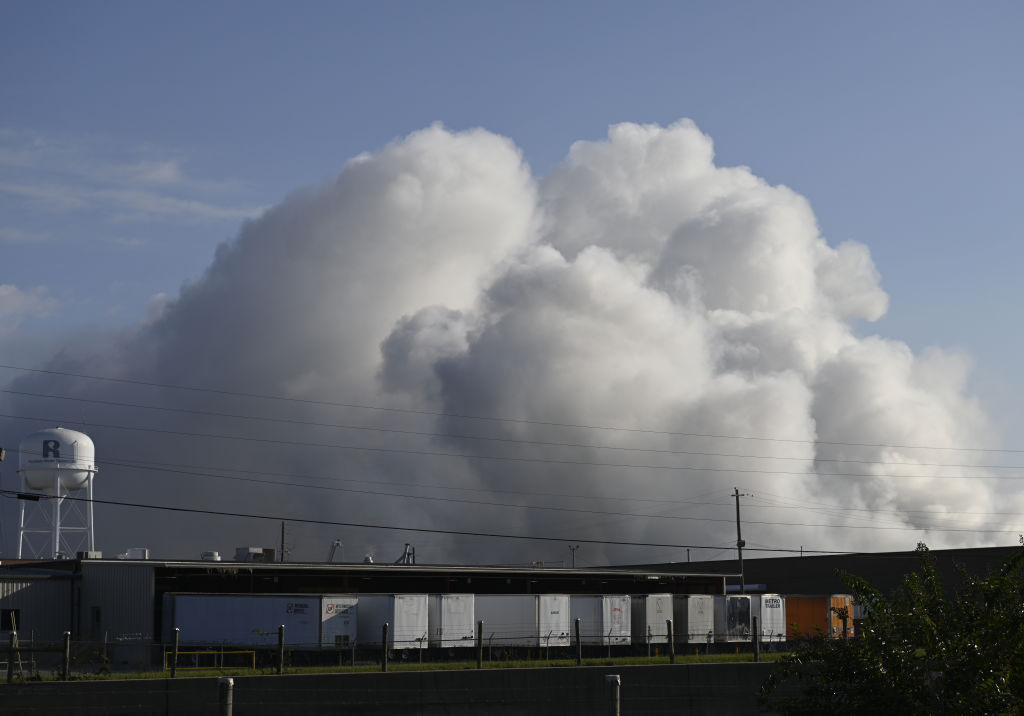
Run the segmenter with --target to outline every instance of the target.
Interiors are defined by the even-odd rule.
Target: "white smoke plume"
[[[1000,512],[1019,511],[1023,501],[1008,481],[986,479],[986,453],[948,448],[997,448],[985,411],[966,393],[967,358],[935,349],[916,356],[903,343],[861,335],[863,325],[884,315],[888,300],[865,244],[828,245],[805,198],[785,187],[769,185],[744,167],[717,167],[711,140],[688,120],[666,127],[621,123],[603,141],[575,143],[565,162],[537,181],[511,141],[482,130],[454,133],[435,125],[347,163],[333,183],[294,193],[223,245],[206,274],[113,341],[86,349],[65,347],[46,367],[50,370],[212,390],[196,391],[41,374],[19,377],[4,400],[6,414],[74,419],[97,443],[97,498],[339,522],[557,538],[548,542],[288,523],[286,542],[294,559],[323,559],[333,538],[343,539],[348,560],[376,551],[378,560],[399,556],[404,541],[416,544],[420,561],[568,562],[568,543],[586,540],[728,547],[735,542],[733,486],[744,492],[744,536],[749,546],[839,550],[905,549],[922,539],[934,547],[1006,542]],[[203,549],[278,543],[278,522],[106,507],[98,513],[100,546],[108,552],[143,543],[161,556],[195,556]],[[586,543],[579,564],[685,560],[682,548]],[[41,425],[8,418],[4,434],[18,435]],[[162,463],[173,472],[155,472],[128,460]],[[27,393],[49,393],[81,399],[44,401]],[[241,396],[237,393],[284,396],[288,401]]]

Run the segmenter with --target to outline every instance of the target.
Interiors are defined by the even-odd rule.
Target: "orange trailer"
[[[787,638],[813,637],[818,635],[839,638],[843,636],[843,626],[842,617],[835,611],[845,608],[847,612],[847,636],[851,638],[854,634],[852,599],[851,595],[785,595],[785,602],[787,629]]]

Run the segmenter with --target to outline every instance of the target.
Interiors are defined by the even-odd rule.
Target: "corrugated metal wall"
[[[7,616],[10,610],[15,610],[17,615],[17,630],[22,639],[33,638],[38,641],[61,641],[64,631],[71,631],[73,589],[74,581],[70,578],[31,578],[2,576],[0,580],[0,614]],[[0,626],[0,638],[5,645],[10,635],[10,625],[6,618]]]
[[[80,630],[83,638],[100,641],[150,641],[154,639],[154,567],[147,564],[123,564],[85,561],[81,564],[82,576],[79,615]]]

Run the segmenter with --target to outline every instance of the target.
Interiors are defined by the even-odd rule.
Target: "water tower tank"
[[[36,431],[22,439],[19,449],[19,470],[29,488],[55,496],[58,482],[62,490],[71,491],[84,488],[92,475],[96,472],[94,445],[91,439],[83,433],[59,427]]]

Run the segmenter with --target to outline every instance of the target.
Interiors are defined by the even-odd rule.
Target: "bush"
[[[854,640],[813,639],[800,644],[780,664],[762,688],[762,704],[782,714],[944,714],[1024,714],[1024,549],[991,574],[975,578],[960,570],[962,589],[949,597],[944,590],[933,559],[925,545],[919,544],[920,569],[905,576],[903,586],[888,598],[859,578],[844,574],[844,583],[868,612]]]

